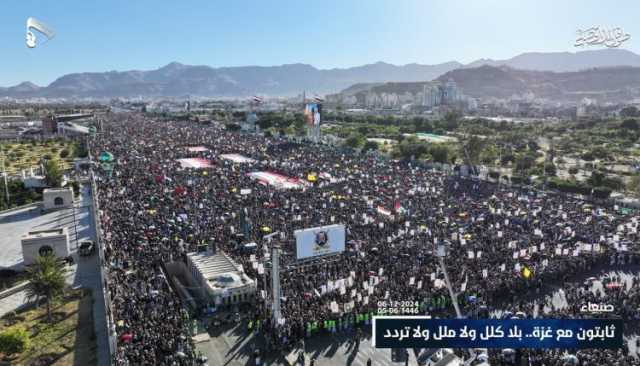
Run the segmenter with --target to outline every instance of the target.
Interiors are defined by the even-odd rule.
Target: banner
[[[623,321],[619,319],[444,319],[432,319],[427,316],[373,316],[373,336],[372,343],[375,348],[534,348],[542,349],[561,348],[621,348],[623,344]]]
[[[296,238],[296,252],[298,260],[317,256],[340,253],[345,250],[345,225],[338,224],[293,231]]]
[[[304,118],[307,125],[314,126],[319,126],[321,122],[322,104],[316,103],[306,103],[304,111]]]

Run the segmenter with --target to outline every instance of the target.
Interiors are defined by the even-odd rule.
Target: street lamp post
[[[74,222],[75,241],[75,244],[77,250],[78,244],[78,235],[77,224],[76,211],[75,202],[72,202],[72,210]]]
[[[451,284],[446,267],[444,260],[446,256],[446,248],[443,242],[439,242],[437,246],[436,256],[438,257],[439,264],[443,272],[445,278],[445,282],[447,287],[458,319],[462,319],[462,314],[459,307],[457,300],[457,296],[454,291]],[[476,355],[473,349],[469,348],[468,351],[471,358],[465,362],[465,365],[470,365],[472,361],[476,360]]]
[[[9,208],[10,204],[10,198],[8,186],[8,178],[6,170],[5,159],[6,161],[6,157],[3,153],[2,166],[3,170],[4,182],[6,198],[7,208]],[[4,149],[3,152],[4,154]]]
[[[446,254],[446,249],[444,243],[439,243],[437,248],[437,252],[436,254],[438,258],[439,264],[443,272],[445,279],[446,285],[448,289],[451,299],[455,309],[457,318],[462,318],[462,314],[459,308],[458,302],[457,301],[457,297],[452,287],[444,261]]]

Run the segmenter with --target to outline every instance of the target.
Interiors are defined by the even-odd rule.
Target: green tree
[[[65,287],[65,276],[66,270],[64,267],[64,263],[52,254],[46,255],[37,257],[35,263],[27,268],[27,277],[30,281],[26,290],[27,298],[31,301],[37,301],[41,298],[45,298],[47,311],[47,321],[52,322],[51,311],[51,302],[62,293]]]
[[[434,161],[440,163],[449,163],[449,150],[446,145],[438,144],[434,144],[429,150],[429,154],[432,156]]]
[[[378,143],[374,141],[366,141],[364,144],[363,149],[361,149],[365,152],[367,151],[374,150],[372,151],[378,150]]]
[[[257,125],[258,125],[260,129],[265,130],[273,126],[273,121],[269,118],[262,118],[257,121]]]
[[[14,354],[23,352],[29,348],[30,344],[30,338],[29,334],[27,330],[21,327],[14,327],[7,329],[0,333],[0,351],[7,356],[10,357]]]
[[[535,161],[535,157],[533,154],[529,153],[523,153],[518,155],[515,162],[516,166],[516,170],[520,172],[523,172],[530,169],[534,166]]]
[[[594,170],[590,176],[587,181],[591,186],[596,187],[600,187],[607,188],[611,190],[619,190],[624,188],[624,184],[620,178],[616,177],[607,176],[606,172]]]
[[[459,125],[460,113],[455,111],[451,111],[446,114],[444,119],[445,123],[445,127],[448,131],[452,131],[456,129]]]
[[[626,119],[621,123],[621,127],[624,129],[626,129],[636,131],[639,129],[640,129],[640,126],[637,120],[633,119]]]
[[[371,131],[371,129],[370,127],[366,125],[361,125],[363,126],[359,126],[357,130],[359,134],[363,135],[364,136],[368,136]]]
[[[632,176],[627,185],[627,189],[631,192],[636,196],[640,196],[640,175],[636,174],[637,175]]]
[[[293,124],[294,131],[297,137],[298,136],[304,136],[306,132],[306,124],[303,118],[296,118]]]
[[[464,147],[469,156],[468,156],[471,161],[469,163],[475,166],[478,162],[478,159],[484,147],[485,143],[483,140],[476,136],[472,136],[466,140],[464,144]]]
[[[623,108],[620,112],[620,116],[625,117],[636,117],[640,116],[640,111],[634,106],[630,106]]]
[[[354,148],[358,148],[364,145],[365,140],[363,136],[359,134],[355,133],[353,133],[344,141],[344,145],[348,147]]]
[[[53,160],[45,160],[44,165],[45,175],[45,179],[48,185],[52,187],[59,187],[62,182],[62,173],[59,167],[57,162]]]
[[[498,158],[498,153],[497,149],[495,145],[490,145],[486,147],[485,147],[480,154],[480,162],[487,165],[492,165]]]
[[[239,124],[235,123],[230,123],[225,125],[226,129],[230,131],[238,131],[242,128],[241,127]]]

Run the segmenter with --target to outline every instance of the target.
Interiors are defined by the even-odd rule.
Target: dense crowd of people
[[[117,163],[100,168],[98,187],[105,253],[118,342],[117,363],[121,365],[192,365],[195,356],[188,313],[162,273],[161,263],[184,260],[186,254],[206,245],[229,254],[251,278],[259,279],[253,317],[272,347],[281,347],[320,331],[334,332],[367,323],[383,302],[400,301],[415,303],[419,312],[454,316],[442,272],[434,255],[437,245],[445,245],[450,278],[465,314],[502,311],[534,313],[528,294],[539,294],[550,284],[568,281],[577,274],[613,263],[627,267],[640,263],[637,214],[621,211],[619,207],[594,205],[574,197],[515,188],[439,173],[414,162],[389,160],[373,154],[356,154],[333,147],[309,143],[294,143],[282,138],[232,133],[216,126],[150,120],[138,114],[115,116],[91,142],[92,157],[106,151],[114,155]],[[343,223],[348,233],[345,253],[299,265],[297,261],[294,230]],[[282,320],[274,324],[261,296],[268,296],[269,273],[261,267],[269,253],[269,241],[276,241],[282,248],[281,262]],[[616,315],[629,319],[639,318],[640,297],[637,283],[629,289],[605,289],[614,306]],[[577,356],[591,365],[614,364],[627,365],[638,364],[637,359],[621,350],[580,351]],[[546,310],[546,315],[580,317],[574,305],[599,296],[574,285],[566,290],[569,307]],[[279,173],[300,184],[299,189],[280,189],[246,176],[255,170]],[[562,364],[565,353],[532,351],[526,354],[532,365]],[[177,159],[188,157],[204,158],[213,165],[205,169],[184,168]],[[256,161],[238,163],[221,158],[221,154],[237,153]],[[241,249],[247,242],[257,242],[258,250],[250,253]],[[492,361],[509,363],[500,352],[491,352]],[[266,234],[280,232],[270,240],[262,239]],[[190,152],[188,146],[207,147]]]

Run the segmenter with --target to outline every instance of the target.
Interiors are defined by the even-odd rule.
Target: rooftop
[[[212,289],[219,291],[228,288],[240,287],[252,284],[254,281],[245,274],[226,254],[222,253],[211,254],[207,253],[189,253],[188,256],[190,260],[196,268],[208,282]]]
[[[44,193],[51,192],[65,192],[71,190],[70,188],[46,188],[48,189],[44,189]]]
[[[43,230],[35,231],[31,231],[24,235],[23,236],[24,239],[37,238],[42,238],[56,236],[61,235],[65,235],[68,229],[64,228],[60,228],[58,229]]]

